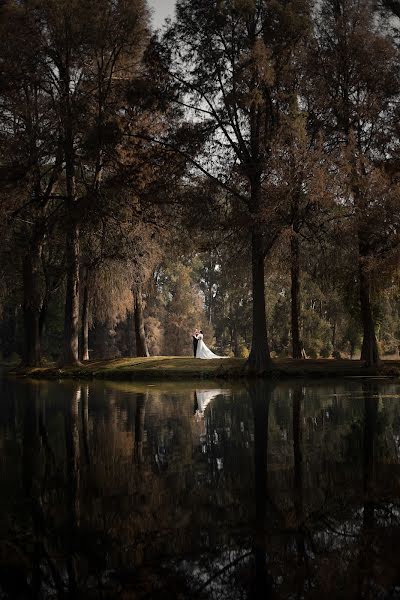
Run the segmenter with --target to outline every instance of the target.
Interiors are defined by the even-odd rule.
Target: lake
[[[211,382],[149,384],[104,382],[27,382],[2,379],[0,413],[0,510],[0,598],[244,599],[251,598],[400,598],[400,385],[389,381],[350,379],[333,382],[259,382],[246,385]]]

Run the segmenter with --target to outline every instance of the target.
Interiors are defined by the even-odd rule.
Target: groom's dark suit
[[[197,348],[198,342],[198,340],[193,334],[192,338],[193,336],[193,347],[194,357],[196,357]]]

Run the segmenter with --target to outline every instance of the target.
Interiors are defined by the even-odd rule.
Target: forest
[[[209,345],[221,355],[246,358],[249,371],[264,372],[274,358],[360,358],[368,365],[378,365],[384,357],[398,357],[400,349],[400,36],[400,5],[391,0],[177,0],[176,17],[154,32],[146,0],[1,0],[0,15],[0,359],[33,367],[54,363],[72,366],[91,359],[137,356],[191,356],[191,331],[201,328]]]

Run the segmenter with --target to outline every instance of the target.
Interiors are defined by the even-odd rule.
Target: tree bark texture
[[[77,207],[75,169],[75,149],[74,145],[75,129],[75,123],[72,106],[71,63],[71,37],[70,24],[66,20],[65,25],[66,42],[63,50],[64,56],[58,65],[62,92],[61,97],[62,106],[61,110],[63,134],[63,143],[65,166],[65,177],[66,193],[65,204],[66,230],[66,294],[64,324],[64,364],[69,365],[79,364],[79,329],[80,291],[79,263],[80,259],[80,230],[77,212]]]
[[[136,353],[137,357],[146,357],[150,356],[147,345],[146,337],[145,332],[144,317],[143,304],[142,292],[140,288],[138,288],[135,293],[134,298],[134,323],[135,327],[136,347]]]
[[[291,324],[292,346],[292,354],[293,358],[300,359],[302,358],[302,346],[300,338],[300,313],[301,309],[300,302],[300,255],[299,240],[296,232],[293,232],[291,240]]]
[[[23,307],[24,335],[25,343],[23,360],[26,366],[36,367],[41,365],[41,347],[40,324],[40,318],[42,306],[42,296],[40,286],[41,257],[42,247],[41,241],[34,239],[23,261]]]
[[[66,295],[64,325],[64,364],[69,365],[79,364],[79,328],[80,292],[79,258],[80,256],[79,227],[77,223],[70,223],[66,237]]]
[[[359,240],[359,289],[361,317],[363,332],[363,337],[361,353],[361,360],[365,361],[367,366],[374,366],[380,363],[379,351],[375,331],[375,323],[372,306],[371,297],[371,279],[366,266],[367,253],[365,252],[362,240]]]
[[[253,317],[252,342],[250,354],[247,363],[248,369],[259,373],[265,372],[271,364],[271,360],[267,337],[266,307],[265,300],[265,280],[264,257],[262,238],[260,232],[253,232],[252,237],[252,281],[253,303],[252,309]]]
[[[88,361],[90,357],[89,356],[89,304],[90,306],[89,297],[89,286],[88,275],[86,272],[85,277],[85,281],[83,294],[82,317],[81,342],[81,360]]]

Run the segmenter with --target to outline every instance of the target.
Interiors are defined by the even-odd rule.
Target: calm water
[[[145,385],[113,383],[18,383],[1,381],[0,425],[0,598],[242,599],[249,598],[400,598],[400,385],[350,379],[336,384],[259,384],[247,387],[220,387],[222,383]]]

